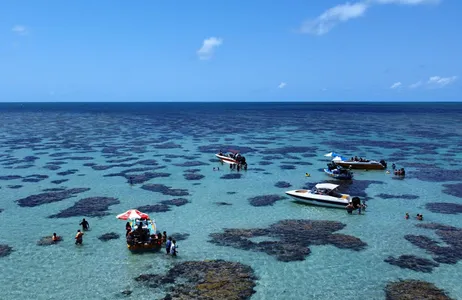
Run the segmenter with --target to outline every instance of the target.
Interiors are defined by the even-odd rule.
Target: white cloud
[[[283,82],[281,82],[278,86],[279,89],[281,89],[285,87],[286,87],[287,83]]]
[[[316,18],[309,20],[303,22],[300,28],[300,32],[303,33],[321,36],[327,33],[339,23],[360,17],[364,15],[371,5],[390,4],[415,5],[428,4],[438,4],[442,0],[363,0],[363,1],[352,3],[348,2],[330,8]]]
[[[418,87],[422,85],[423,84],[422,81],[417,81],[419,82],[416,82],[412,84],[409,85],[409,88],[413,89]]]
[[[27,27],[26,27],[22,25],[15,25],[12,29],[12,31],[19,35],[27,35],[28,31]]]
[[[213,55],[216,48],[223,44],[223,39],[214,37],[210,37],[210,38],[205,39],[201,48],[197,51],[197,55],[199,56],[199,59],[204,60],[210,59]]]
[[[396,89],[402,86],[402,83],[400,82],[396,82],[390,86],[390,89]]]
[[[356,3],[350,4],[348,1],[347,3],[333,7],[327,10],[322,14],[315,19],[304,22],[301,27],[300,32],[317,35],[322,35],[328,32],[337,24],[341,22],[345,22],[351,19],[361,17],[366,11],[369,6],[365,3]]]
[[[428,85],[432,87],[443,87],[455,82],[457,80],[457,76],[445,77],[435,76],[431,76],[427,82]]]

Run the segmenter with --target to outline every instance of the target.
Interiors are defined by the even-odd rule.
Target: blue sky
[[[460,101],[462,92],[462,0],[369,0],[350,2],[330,0],[254,1],[120,1],[116,0],[80,1],[0,1],[0,102],[21,101]]]

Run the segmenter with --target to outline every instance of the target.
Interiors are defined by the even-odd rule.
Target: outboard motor
[[[380,163],[381,164],[386,168],[387,168],[387,164],[385,160],[381,160]]]

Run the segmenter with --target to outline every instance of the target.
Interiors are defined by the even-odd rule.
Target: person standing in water
[[[85,219],[84,217],[81,223],[78,224],[81,225],[83,230],[88,230],[89,228],[89,224]]]
[[[166,244],[166,253],[167,255],[170,254],[171,247],[172,243],[172,237],[168,237]]]
[[[172,256],[176,256],[177,252],[176,240],[172,240],[170,251],[170,253]]]
[[[76,246],[77,244],[81,245],[83,241],[83,237],[84,233],[79,230],[77,230],[77,235],[76,233],[75,240],[76,240],[75,242]]]

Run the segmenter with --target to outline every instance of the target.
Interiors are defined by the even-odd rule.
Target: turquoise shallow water
[[[462,106],[423,105],[387,107],[366,104],[362,106],[322,104],[315,105],[293,104],[240,104],[156,105],[134,110],[95,104],[84,108],[54,105],[37,108],[0,107],[0,176],[18,175],[22,178],[0,181],[0,227],[0,244],[7,244],[15,250],[9,255],[0,258],[2,299],[113,299],[121,297],[121,291],[130,289],[134,299],[163,298],[163,291],[141,286],[133,279],[140,274],[165,272],[176,262],[191,260],[220,259],[240,262],[252,266],[258,278],[253,299],[384,299],[386,283],[400,279],[420,279],[433,283],[456,299],[462,298],[460,282],[461,260],[454,264],[441,264],[430,273],[417,272],[383,262],[387,257],[411,254],[431,260],[433,255],[403,239],[406,234],[423,235],[438,239],[435,231],[416,227],[415,213],[423,213],[426,224],[432,222],[461,227],[460,214],[445,214],[429,211],[425,205],[432,202],[461,203],[460,198],[443,192],[445,184],[459,183],[461,177],[434,174],[447,174],[446,170],[460,171],[462,129],[458,125],[462,118]],[[284,219],[333,220],[347,225],[338,232],[359,238],[368,245],[361,251],[343,250],[331,245],[309,246],[312,252],[302,261],[283,262],[268,254],[215,245],[209,242],[209,234],[220,232],[225,228],[263,228]],[[322,155],[331,151],[388,161],[407,168],[405,180],[397,180],[383,171],[355,171],[355,191],[367,196],[368,209],[364,215],[349,215],[342,210],[303,205],[286,198],[271,205],[255,207],[249,204],[249,197],[275,194],[284,196],[284,191],[328,180],[321,170],[329,160]],[[165,172],[171,175],[145,181],[188,190],[188,205],[170,207],[170,211],[151,214],[160,229],[173,233],[190,233],[189,238],[179,242],[179,256],[174,258],[158,253],[135,255],[128,252],[123,238],[102,242],[97,237],[108,232],[124,233],[124,222],[116,219],[116,215],[129,209],[177,197],[141,189],[142,183],[130,187],[125,178],[103,176],[138,167],[151,168],[153,172]],[[85,234],[83,247],[74,246],[73,237],[83,216],[64,218],[47,218],[86,197],[115,197],[121,202],[109,207],[105,217],[86,217],[93,229]],[[250,167],[240,179],[226,180],[219,177],[234,172],[214,161],[213,150],[218,143],[224,147],[243,146],[251,148],[242,150]],[[33,207],[20,207],[16,200],[56,187],[91,189],[72,198]],[[105,170],[96,170],[83,164],[112,165],[107,161],[133,157],[128,163],[149,159],[157,161],[157,166],[143,165],[115,167]],[[51,246],[37,246],[36,241],[53,232],[64,237],[64,242]],[[185,169],[199,169],[204,178],[198,181],[184,180]],[[206,163],[199,166],[177,166],[189,159],[182,157],[169,158],[165,155],[192,156],[189,160]],[[24,177],[33,174],[48,175],[40,182],[23,182]],[[59,159],[65,162],[58,171],[45,168],[47,163]],[[277,181],[289,182],[293,187],[279,188],[274,186]],[[78,170],[73,174],[63,175],[56,174],[71,169]],[[416,199],[399,199],[400,195],[414,195]],[[430,167],[433,173],[425,177],[422,172]],[[292,165],[295,169],[281,169],[280,165]],[[219,206],[214,202],[227,202],[233,205]],[[411,214],[411,220],[404,220],[405,211]],[[72,160],[68,157],[88,157],[84,160]],[[70,179],[60,184],[51,183],[60,179]],[[380,194],[393,195],[388,199],[381,199]]]

